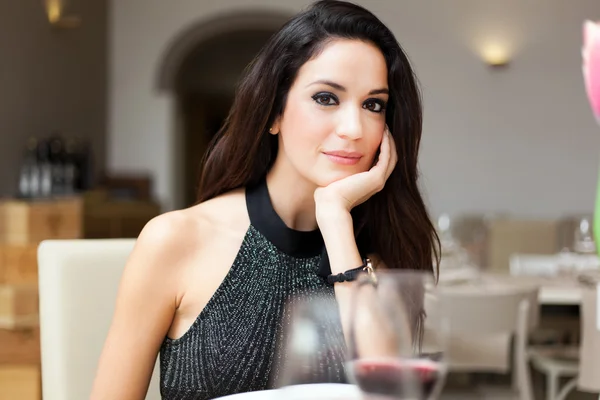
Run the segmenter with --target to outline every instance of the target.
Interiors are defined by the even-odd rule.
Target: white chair
[[[579,289],[575,279],[575,274],[581,271],[589,271],[596,263],[597,257],[593,255],[582,255],[569,253],[556,255],[522,254],[517,253],[510,256],[510,269],[511,275],[525,281],[537,282],[544,287],[543,294],[544,298],[540,300],[546,304],[549,298],[551,305],[575,305],[579,303]],[[576,315],[554,314],[546,314],[542,320],[542,324],[530,339],[536,344],[560,343],[565,341],[574,342],[579,336],[580,324],[579,319]],[[561,273],[561,265],[568,266],[563,275],[556,275]],[[568,354],[573,352],[573,348],[565,350]],[[570,272],[567,268],[574,268]]]
[[[561,379],[577,376],[579,369],[579,346],[567,346],[560,343],[562,337],[574,337],[579,335],[579,318],[570,318],[566,316],[560,316],[556,317],[546,316],[545,321],[545,329],[539,329],[533,337],[533,341],[555,341],[555,345],[535,345],[528,348],[528,356],[534,369],[544,374],[546,381],[546,400],[556,400],[559,396]],[[512,276],[556,276],[560,271],[560,264],[566,262],[572,265],[573,270],[582,270],[594,260],[595,256],[569,254],[567,259],[561,259],[561,255],[517,254],[513,254],[510,258],[510,271]]]
[[[79,400],[89,398],[99,359],[112,318],[120,277],[127,259],[135,243],[135,239],[108,239],[106,240],[54,240],[42,242],[38,250],[41,345],[42,391],[44,400]],[[159,400],[158,377],[158,362],[157,362],[146,400]]]
[[[533,368],[543,373],[546,378],[546,400],[559,400],[560,379],[577,376],[579,369],[579,348],[575,347],[555,346],[541,346],[537,347],[533,346],[528,351],[528,356],[531,361]],[[561,390],[565,390],[566,386]]]
[[[598,288],[586,287],[583,292],[583,297],[581,307],[582,341],[580,350],[579,369],[579,375],[567,383],[557,395],[555,400],[564,400],[571,391],[576,389],[583,392],[594,393],[600,393],[600,327],[598,319]]]
[[[513,386],[521,400],[533,400],[533,396],[526,351],[528,331],[538,323],[537,308],[538,289],[534,287],[503,287],[489,288],[473,285],[458,285],[438,289],[436,303],[429,312],[440,312],[450,320],[450,338],[446,351],[449,371],[480,373],[484,372],[501,373],[513,372]],[[428,336],[426,327],[425,345],[427,345]],[[515,346],[510,346],[513,338]]]

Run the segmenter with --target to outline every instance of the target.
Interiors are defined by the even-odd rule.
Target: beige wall
[[[15,194],[18,170],[25,142],[29,136],[41,136],[60,129],[69,137],[77,136],[90,139],[93,145],[97,165],[101,169],[105,163],[107,68],[107,0],[73,0],[71,9],[83,17],[83,25],[78,29],[70,31],[53,31],[45,19],[41,0],[11,0],[2,2],[0,9],[0,195]]]
[[[425,125],[421,163],[423,185],[434,213],[471,211],[496,212],[544,216],[586,212],[592,208],[600,154],[600,128],[596,126],[585,97],[580,65],[581,25],[585,18],[600,19],[600,2],[596,0],[359,0],[389,25],[412,59],[424,91]],[[113,170],[148,170],[155,176],[157,193],[167,207],[177,206],[174,104],[171,97],[157,92],[154,87],[159,64],[174,38],[190,26],[232,10],[267,9],[293,13],[309,3],[305,0],[226,0],[216,1],[112,0],[109,153],[108,164]],[[492,70],[484,65],[474,50],[481,42],[495,38],[506,41],[515,51],[511,67],[501,70]]]

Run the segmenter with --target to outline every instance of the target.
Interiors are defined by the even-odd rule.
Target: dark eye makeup
[[[327,106],[336,105],[340,104],[338,99],[333,93],[327,92],[319,92],[312,96],[312,98],[317,104]]]
[[[363,108],[364,108],[377,113],[382,113],[386,108],[386,102],[380,99],[372,98],[371,99],[367,99],[363,104]]]
[[[334,94],[330,92],[320,92],[313,95],[312,98],[316,103],[322,106],[330,106],[339,105],[339,101],[338,97]],[[374,98],[369,98],[363,103],[362,108],[370,111],[376,113],[383,113],[386,107],[386,102],[380,99]]]

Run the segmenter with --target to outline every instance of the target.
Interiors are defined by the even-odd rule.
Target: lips
[[[327,156],[329,160],[337,164],[346,165],[353,165],[359,162],[362,157],[362,153],[350,151],[340,150],[334,151],[326,151],[322,153]]]

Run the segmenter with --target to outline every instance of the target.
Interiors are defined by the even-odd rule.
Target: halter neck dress
[[[234,261],[226,277],[188,331],[179,339],[165,338],[160,350],[160,389],[163,400],[205,400],[238,393],[272,388],[280,373],[281,353],[277,350],[283,342],[284,328],[290,324],[290,311],[286,305],[294,296],[317,294],[328,296],[335,302],[334,287],[326,282],[329,266],[320,230],[307,232],[294,230],[286,226],[273,208],[265,178],[260,183],[246,190],[246,201],[250,224]],[[321,366],[320,374],[328,376],[328,382],[345,382],[345,376],[343,367],[345,346],[339,316],[334,320],[336,349]]]

